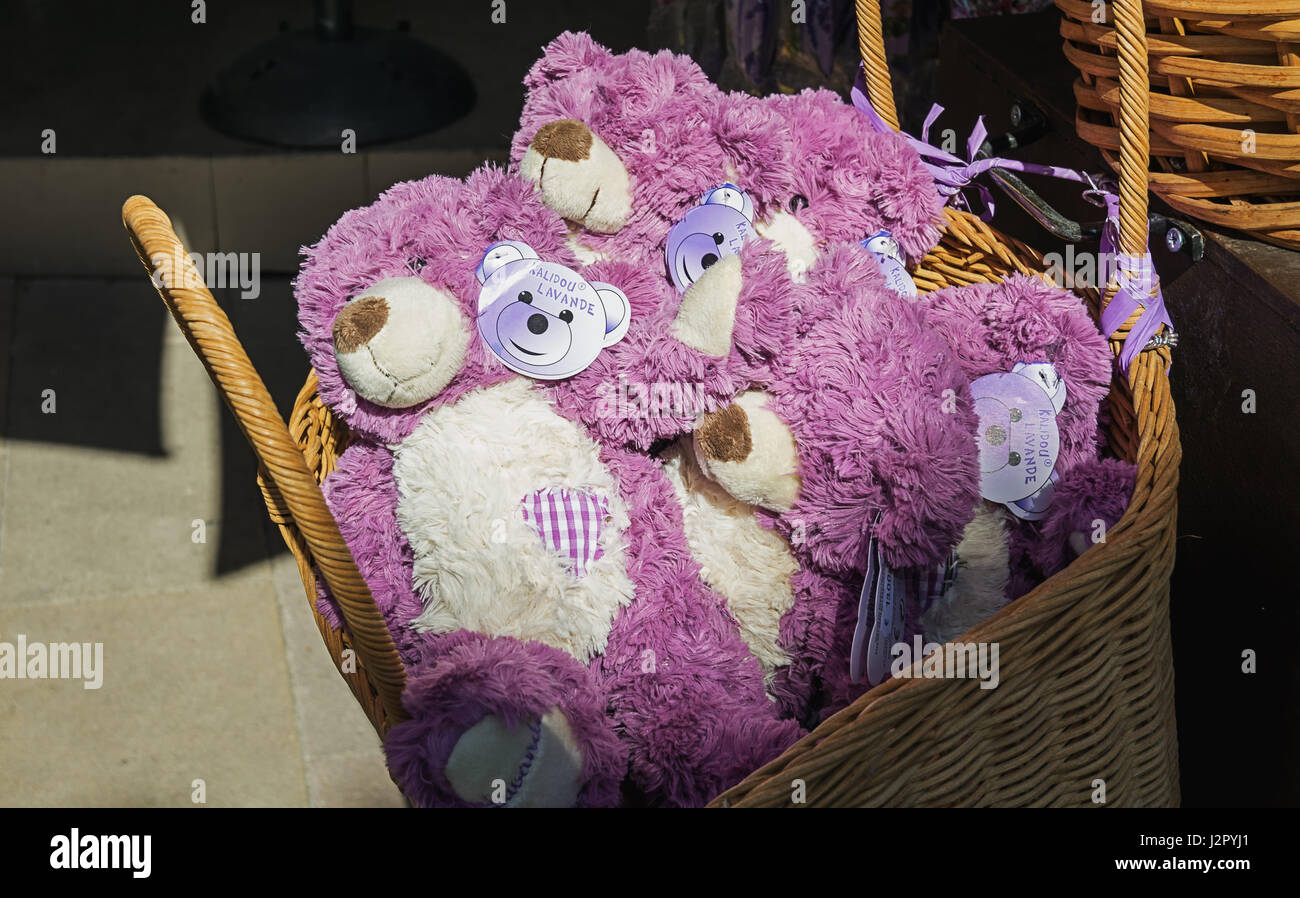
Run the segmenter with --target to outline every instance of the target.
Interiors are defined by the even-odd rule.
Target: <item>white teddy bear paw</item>
[[[488,715],[462,734],[448,758],[445,773],[454,790],[463,800],[512,807],[572,807],[576,802],[580,788],[584,759],[566,717],[557,707],[540,717],[509,728],[498,715]]]

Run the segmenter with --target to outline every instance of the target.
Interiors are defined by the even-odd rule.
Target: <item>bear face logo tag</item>
[[[1060,449],[1060,439],[1056,417],[1066,401],[1066,385],[1052,364],[1041,363],[1017,363],[1010,372],[985,375],[970,385],[979,421],[977,435],[981,473],[980,490],[982,498],[1002,503],[1017,516],[1030,520],[1041,519],[1050,505],[1059,476],[1054,469]]]
[[[620,341],[627,332],[631,308],[626,296],[615,286],[599,282],[590,282],[577,273],[557,263],[542,261],[526,243],[503,240],[488,247],[475,273],[481,286],[476,324],[478,332],[492,353],[511,370],[536,379],[555,380],[569,377],[588,367],[605,347]]]
[[[881,230],[859,243],[874,255],[881,268],[888,286],[896,292],[906,297],[916,297],[918,293],[915,283],[907,271],[900,246],[889,230]]]
[[[737,185],[726,183],[705,194],[700,204],[692,208],[670,231],[665,249],[666,262],[672,278],[679,290],[685,291],[710,267],[723,257],[738,253],[752,232],[753,205],[751,199]]]

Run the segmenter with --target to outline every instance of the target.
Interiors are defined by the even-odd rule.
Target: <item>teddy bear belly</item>
[[[702,472],[689,451],[679,443],[663,452],[664,471],[683,510],[683,524],[690,552],[701,568],[701,577],[709,587],[726,599],[728,608],[753,656],[760,662],[769,687],[776,669],[789,664],[791,660],[780,640],[780,620],[795,603],[790,578],[799,568],[783,538],[759,524],[753,506],[736,500]]]
[[[394,473],[399,493],[397,519],[413,550],[413,581],[426,610],[410,624],[416,631],[449,632],[463,628],[492,635],[536,640],[562,650],[584,663],[604,651],[615,611],[629,602],[635,589],[627,574],[623,535],[628,527],[628,515],[613,475],[600,460],[598,447],[579,426],[558,415],[542,394],[523,378],[472,391],[453,404],[430,411],[411,434],[395,448]]]

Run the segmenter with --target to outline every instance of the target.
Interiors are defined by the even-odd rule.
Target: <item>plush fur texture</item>
[[[762,101],[774,110],[790,145],[791,167],[779,169],[790,177],[778,190],[796,200],[792,212],[824,252],[838,243],[856,243],[882,230],[890,230],[909,261],[916,262],[938,243],[943,203],[932,178],[922,165],[915,151],[900,134],[875,132],[856,109],[829,90],[807,90],[793,95],[775,95]]]
[[[916,313],[886,287],[874,259],[851,243],[888,227],[909,257],[919,257],[936,243],[942,201],[915,153],[899,135],[880,135],[838,97],[823,91],[765,100],[717,91],[686,58],[638,53],[614,54],[580,34],[564,34],[549,46],[527,81],[528,93],[513,149],[522,171],[529,175],[557,120],[579,120],[620,157],[632,188],[634,210],[620,231],[602,234],[579,228],[578,240],[612,257],[641,258],[663,271],[662,253],[669,228],[708,190],[727,179],[739,184],[753,200],[757,240],[741,250],[738,283],[720,261],[677,303],[671,295],[639,334],[605,356],[630,381],[702,383],[707,406],[649,421],[615,418],[594,422],[605,434],[640,446],[687,431],[708,411],[752,385],[768,390],[744,425],[756,451],[742,459],[711,458],[696,440],[695,460],[740,499],[756,505],[757,521],[784,534],[803,569],[783,629],[782,651],[793,660],[773,675],[774,697],[787,709],[805,710],[821,669],[838,605],[856,599],[847,581],[865,570],[865,549],[876,510],[884,513],[878,532],[892,564],[932,562],[956,542],[974,507],[978,474],[972,439],[974,420],[962,375],[943,340],[925,331]],[[730,602],[740,602],[749,590],[734,578],[718,578]],[[725,554],[695,540],[697,559]],[[731,354],[721,356],[732,314]],[[763,414],[773,414],[784,433],[774,433]],[[755,642],[755,655],[769,654],[771,647]],[[581,202],[554,202],[561,211]]]
[[[356,433],[381,442],[396,443],[408,435],[425,412],[438,405],[453,402],[469,390],[516,376],[497,361],[472,331],[479,287],[473,270],[487,245],[498,240],[523,239],[543,258],[573,267],[577,264],[567,244],[568,230],[557,215],[537,202],[532,185],[490,167],[479,169],[464,183],[436,176],[392,186],[372,205],[345,213],[317,245],[304,249],[304,262],[294,286],[299,305],[300,338],[319,377],[321,400]],[[460,303],[464,327],[470,334],[463,365],[442,391],[432,398],[405,408],[384,408],[359,397],[340,373],[334,350],[332,323],[347,302],[384,278],[413,276],[444,289]]]
[[[1099,405],[1109,389],[1113,358],[1107,342],[1076,295],[1029,276],[1015,275],[1002,284],[980,284],[940,290],[917,298],[929,325],[947,340],[969,381],[993,372],[1010,371],[1017,362],[1050,361],[1066,383],[1067,402],[1056,418],[1061,437],[1060,464],[1065,468],[1095,458]]]
[[[371,207],[348,213],[310,254],[297,283],[304,341],[319,372],[322,397],[359,432],[389,443],[349,449],[327,482],[332,507],[411,671],[404,700],[414,719],[393,729],[387,742],[390,764],[404,790],[422,805],[480,804],[485,791],[450,782],[444,770],[461,738],[498,747],[502,779],[519,776],[520,730],[561,713],[584,763],[576,804],[614,804],[624,777],[652,804],[701,804],[780,752],[803,732],[796,722],[777,720],[777,708],[764,692],[765,675],[719,595],[706,586],[687,546],[680,506],[658,462],[608,441],[580,437],[581,380],[549,385],[522,380],[487,355],[476,335],[444,391],[405,410],[380,409],[357,397],[332,363],[332,324],[348,297],[363,294],[370,280],[413,274],[455,297],[471,331],[478,290],[473,271],[484,247],[498,239],[522,239],[546,258],[574,266],[562,221],[538,202],[529,184],[487,168],[461,183],[437,178],[393,188]],[[504,494],[573,483],[607,493],[611,510],[604,556],[581,579],[556,556],[533,558],[542,542],[522,523],[520,500]],[[486,546],[491,530],[465,524],[483,514],[502,521],[506,543]],[[562,782],[566,752],[538,753],[556,763],[537,782]],[[636,310],[634,278],[619,284],[617,262],[608,262],[604,279],[625,288]],[[515,553],[520,564],[489,564],[496,549]],[[603,587],[604,598],[582,597],[583,582]],[[596,567],[620,565],[604,585]],[[490,396],[511,400],[476,407]]]
[[[613,258],[650,258],[662,251],[669,229],[705,192],[727,181],[739,162],[747,162],[764,175],[745,185],[760,217],[789,198],[776,196],[786,178],[777,173],[789,166],[789,148],[771,114],[749,99],[723,103],[721,93],[690,58],[665,51],[653,54],[635,50],[616,55],[583,33],[566,32],[551,42],[525,78],[526,96],[519,129],[512,142],[512,162],[519,165],[540,128],[558,120],[573,119],[583,123],[617,155],[630,176],[631,214],[618,232],[604,235],[588,229],[580,238],[584,244]]]
[[[751,504],[738,500],[702,472],[691,452],[679,443],[662,453],[664,470],[683,509],[683,524],[692,555],[699,561],[704,582],[726,597],[728,610],[738,622],[743,637],[769,678],[792,661],[783,645],[781,620],[796,604],[791,580],[799,568],[784,539],[758,522]]]
[[[934,563],[958,540],[978,496],[978,463],[972,439],[976,421],[964,378],[941,337],[928,329],[912,303],[883,288],[883,277],[865,249],[844,245],[821,260],[807,286],[816,296],[840,298],[837,303],[821,302],[800,318],[805,331],[784,357],[773,381],[762,385],[773,397],[773,410],[791,425],[799,450],[801,493],[782,526],[803,521],[803,547],[811,562],[828,572],[865,571],[867,544],[875,511],[883,516],[874,529],[886,562],[897,567]]]
[[[402,703],[412,719],[395,726],[384,740],[389,766],[404,793],[418,806],[483,806],[489,801],[461,796],[445,776],[447,761],[463,734],[490,715],[499,718],[506,727],[526,725],[558,707],[584,757],[583,780],[574,803],[579,806],[612,806],[619,801],[621,784],[627,769],[627,751],[605,711],[604,693],[595,674],[560,650],[539,644],[460,630],[450,634],[425,637],[428,662],[410,669]],[[490,779],[476,791],[490,798],[493,788]],[[512,763],[501,774],[509,781],[516,768]]]
[[[1029,541],[1028,557],[1044,580],[1063,569],[1080,554],[1090,548],[1118,523],[1128,506],[1135,485],[1136,469],[1132,463],[1116,459],[1100,458],[1081,462],[1064,471],[1047,516],[1039,523],[1036,538]]]
[[[786,270],[783,255],[756,243],[739,253],[741,287],[731,328],[730,350],[721,357],[685,344],[672,335],[684,298],[660,269],[622,261],[596,262],[585,271],[592,278],[626,285],[635,324],[622,341],[603,352],[589,368],[551,388],[553,400],[565,413],[582,421],[607,441],[647,449],[657,441],[690,432],[701,413],[722,408],[759,377],[766,375],[793,337],[800,301]]]
[[[739,395],[733,404],[696,429],[694,436],[694,455],[701,470],[739,501],[780,513],[789,512],[801,492],[800,461],[795,438],[783,419],[768,405],[774,398],[759,390],[749,390]]]
[[[521,378],[467,393],[459,402],[429,411],[409,437],[396,447],[395,475],[399,488],[397,522],[414,547],[413,583],[424,600],[424,612],[411,624],[415,629],[446,632],[463,627],[488,634],[536,640],[564,650],[584,664],[604,650],[614,612],[632,599],[634,588],[628,577],[623,535],[628,526],[628,513],[611,472],[601,461],[598,447],[580,426],[559,416],[532,382]],[[580,577],[542,539],[521,513],[521,500],[540,486],[569,488],[604,497],[610,510],[597,538],[603,555]]]
[[[565,34],[552,43],[527,77],[528,95],[512,155],[527,180],[476,172],[460,191],[442,178],[394,188],[370,209],[348,214],[310,254],[297,288],[303,301],[303,340],[321,377],[322,396],[360,434],[398,446],[430,413],[514,381],[471,333],[477,289],[468,260],[496,239],[524,239],[544,258],[572,266],[588,260],[587,278],[619,285],[632,303],[634,328],[589,368],[566,381],[525,386],[565,420],[588,427],[627,521],[604,560],[624,568],[632,599],[587,606],[574,633],[557,626],[511,630],[512,582],[489,587],[488,617],[474,619],[497,635],[454,629],[464,610],[415,637],[409,624],[425,607],[388,574],[397,561],[416,561],[411,542],[390,536],[365,569],[376,574],[404,658],[415,665],[407,701],[421,712],[388,746],[394,769],[431,805],[467,801],[442,772],[459,739],[488,715],[501,721],[475,733],[498,734],[502,755],[518,766],[520,728],[560,712],[585,760],[577,804],[609,804],[620,764],[652,804],[698,804],[779,752],[801,733],[795,719],[811,717],[817,690],[838,707],[864,688],[847,682],[847,656],[872,520],[889,564],[932,565],[963,535],[972,541],[977,477],[968,379],[1043,356],[1057,364],[1077,405],[1061,423],[1071,462],[1080,460],[1109,371],[1094,370],[1096,333],[1075,298],[1026,280],[994,288],[960,288],[915,305],[892,294],[858,240],[887,227],[913,261],[936,243],[941,202],[927,173],[901,137],[871,132],[857,112],[826,91],[763,100],[718,92],[689,60],[669,54],[612,53],[583,35]],[[380,278],[414,274],[456,296],[471,334],[464,362],[442,392],[405,410],[385,409],[359,398],[340,378],[328,329],[346,299]],[[675,469],[667,479],[655,460],[628,450],[691,431],[701,411],[715,411],[752,386],[760,386],[796,445],[799,492],[792,507],[762,510],[726,531],[761,553],[749,572],[685,515],[713,515],[719,529],[740,519]],[[707,191],[727,179],[741,184],[753,200],[760,239],[742,249],[726,291],[683,296],[669,283],[661,254],[669,228]],[[350,545],[371,546],[398,516],[373,505],[343,526]],[[519,658],[519,675],[533,678],[516,701],[467,647],[480,639],[483,657]],[[360,455],[339,470],[403,495],[377,459]],[[441,495],[404,521],[411,530],[430,530],[452,519]],[[574,588],[556,558],[538,592],[565,596]],[[456,691],[459,664],[468,665],[488,698]],[[428,564],[421,588],[437,608],[441,560]],[[415,479],[426,482],[457,464],[445,451]],[[535,142],[538,132],[561,119],[574,121]],[[785,538],[785,556],[760,532]],[[597,707],[618,741],[595,725]]]

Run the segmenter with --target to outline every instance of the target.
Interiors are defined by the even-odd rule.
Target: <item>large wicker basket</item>
[[[1150,68],[1150,188],[1167,203],[1186,215],[1245,232],[1288,248],[1300,249],[1300,63],[1300,0],[1145,0],[1144,5]],[[1081,74],[1075,85],[1077,130],[1114,165],[1119,147],[1118,117],[1120,104],[1118,42],[1109,4],[1096,5],[1088,0],[1054,0],[1063,14],[1061,29],[1065,53]]]
[[[1168,606],[1180,447],[1167,374],[1169,348],[1140,353],[1125,380],[1117,377],[1110,395],[1111,444],[1118,455],[1138,463],[1138,481],[1129,509],[1105,540],[1059,574],[969,633],[966,639],[1000,643],[1001,684],[985,691],[970,679],[894,679],[877,687],[715,801],[714,806],[783,806],[801,797],[810,805],[1091,805],[1103,779],[1107,804],[1173,805],[1179,795]],[[313,612],[318,575],[341,603],[348,631],[335,631],[317,616],[326,647],[380,735],[404,716],[399,699],[405,676],[397,652],[317,487],[347,443],[348,433],[319,402],[313,372],[298,397],[287,429],[222,312],[184,255],[166,216],[145,197],[131,197],[124,206],[124,221],[168,308],[198,353],[262,462],[259,478],[269,512],[296,558]],[[920,264],[915,278],[922,291],[1042,271],[1040,255],[965,213],[948,211],[943,243]],[[857,0],[860,34],[871,99],[886,120],[897,123],[881,38],[878,0]],[[1140,252],[1146,225],[1145,164],[1126,168],[1122,184],[1124,252]],[[1137,0],[1126,0],[1136,18],[1127,81],[1144,83],[1146,54]],[[1120,125],[1133,138],[1127,159],[1145,161],[1145,111],[1138,104]],[[1096,314],[1103,298],[1091,292],[1081,298]],[[1132,320],[1111,338],[1117,352]]]

